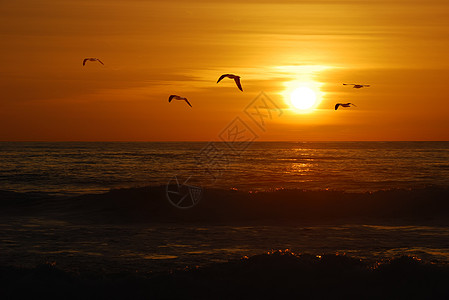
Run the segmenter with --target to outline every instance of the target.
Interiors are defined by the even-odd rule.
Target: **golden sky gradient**
[[[356,1],[240,1],[216,1],[72,0],[0,0],[0,56],[1,62],[0,141],[200,141],[217,140],[218,134],[238,115],[252,127],[251,120],[242,111],[260,92],[264,92],[284,110],[282,116],[269,121],[265,132],[255,130],[262,140],[304,141],[401,140],[449,140],[449,4],[448,0],[408,1],[360,0]],[[312,85],[321,95],[321,101],[313,112],[299,113],[290,107],[286,92],[298,84]],[[243,93],[228,79],[216,84],[218,77],[225,72],[242,76]],[[356,108],[333,111],[336,102],[350,102],[358,104]],[[180,101],[168,102],[169,94],[177,94],[188,98],[193,108]],[[369,88],[359,89],[343,86],[343,82],[372,84]],[[105,65],[89,61],[83,68],[82,61],[84,57],[98,57]]]

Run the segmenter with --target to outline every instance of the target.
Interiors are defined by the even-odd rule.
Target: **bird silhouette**
[[[184,100],[191,108],[192,106],[187,99],[187,98],[176,95],[170,95],[169,98],[169,104],[173,99],[178,100]]]
[[[101,63],[103,66],[104,64],[104,63],[98,59],[96,58],[85,58],[83,61],[83,66],[85,66],[86,61],[97,61]]]
[[[364,87],[370,87],[370,85],[362,84],[349,84],[343,83],[343,85],[353,85],[353,88],[357,88],[358,89]]]
[[[350,107],[352,105],[356,107],[357,107],[355,104],[351,103],[337,103],[335,106],[335,110],[337,110],[339,106],[346,107]]]
[[[231,79],[235,79],[234,80],[238,88],[242,91],[243,91],[240,81],[240,76],[239,76],[232,74],[225,74],[221,75],[217,82],[218,84],[223,78],[227,77]]]

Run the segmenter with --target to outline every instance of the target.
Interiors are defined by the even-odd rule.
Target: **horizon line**
[[[36,143],[40,142],[45,143],[105,143],[109,142],[112,143],[206,143],[210,142],[221,143],[240,143],[236,142],[217,140],[196,140],[192,141],[186,140],[144,140],[59,140],[55,141],[47,140],[0,140],[0,143]],[[253,141],[250,143],[259,143],[268,142],[273,143],[277,142],[300,143],[311,143],[316,142],[316,143],[339,142],[449,142],[449,140],[305,140],[301,141],[295,140],[260,140],[258,141]]]

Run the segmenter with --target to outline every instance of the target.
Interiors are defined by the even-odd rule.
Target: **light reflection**
[[[290,167],[283,173],[288,174],[305,175],[310,172],[311,172],[312,163],[292,163]]]

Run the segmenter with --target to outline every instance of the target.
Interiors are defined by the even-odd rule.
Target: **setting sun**
[[[317,97],[315,92],[311,89],[307,87],[299,87],[292,92],[290,96],[291,102],[292,105],[296,108],[302,110],[306,110],[311,108],[315,105]]]

